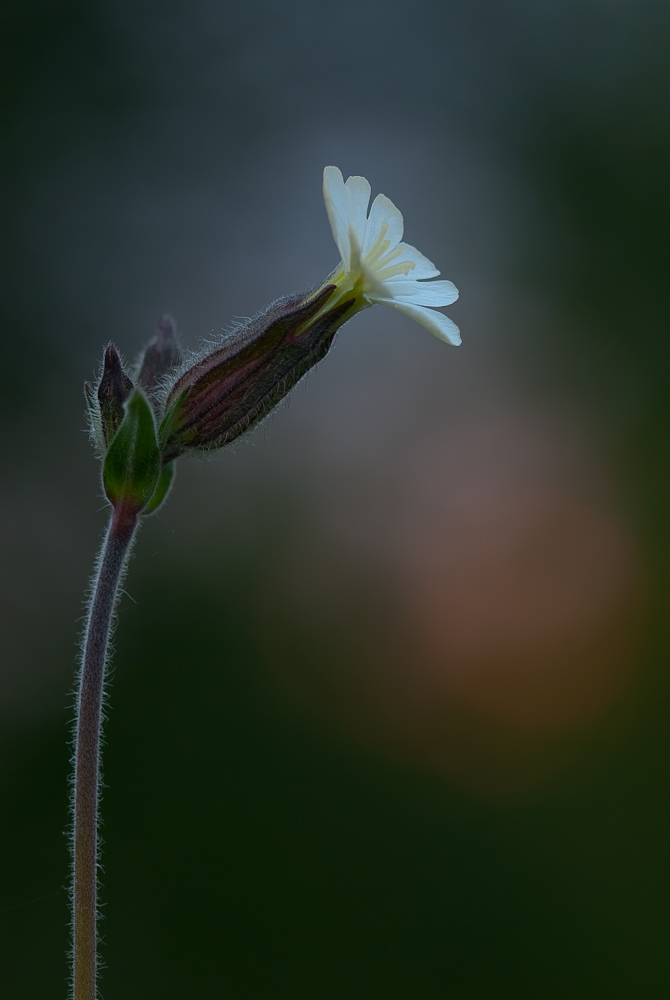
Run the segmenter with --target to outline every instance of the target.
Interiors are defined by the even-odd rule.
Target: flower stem
[[[73,861],[72,907],[73,950],[72,955],[72,1000],[97,1000],[97,928],[98,803],[99,799],[100,743],[105,672],[114,611],[127,561],[137,528],[138,516],[121,505],[114,509],[97,564],[85,632],[77,701],[74,764],[72,857]]]

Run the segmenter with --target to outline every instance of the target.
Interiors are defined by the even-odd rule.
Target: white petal
[[[345,270],[349,271],[350,259],[350,242],[349,238],[350,214],[350,196],[346,189],[341,171],[337,167],[328,166],[324,169],[323,180],[323,196],[334,239],[340,253]]]
[[[403,302],[398,302],[391,300],[385,300],[384,304],[390,305],[424,327],[437,338],[455,346],[459,345],[461,341],[459,329],[453,321],[443,314],[434,310],[421,306],[413,305]]]
[[[384,282],[388,297],[400,302],[406,302],[410,304],[437,307],[450,305],[458,299],[459,291],[451,281],[446,280],[434,281],[417,281],[402,277]]]
[[[390,245],[388,252],[396,248],[402,239],[404,226],[402,214],[390,199],[380,193],[375,199],[371,207],[363,248],[363,257],[367,254],[374,244],[381,230],[382,224],[387,223],[388,231],[385,238],[389,241]]]
[[[345,185],[350,201],[349,214],[349,227],[353,224],[359,247],[363,248],[366,230],[367,211],[371,192],[371,188],[367,179],[361,176],[350,176]]]
[[[423,279],[432,278],[438,276],[440,272],[431,261],[422,254],[414,247],[405,243],[398,244],[403,250],[403,254],[395,260],[411,260],[415,266],[411,273],[411,277],[415,279]],[[379,264],[383,267],[383,259]]]

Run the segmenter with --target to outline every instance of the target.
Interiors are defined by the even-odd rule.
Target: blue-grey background
[[[319,191],[324,164],[365,175],[405,213],[406,234],[462,291],[450,314],[463,329],[457,351],[381,306],[364,313],[339,334],[333,351],[284,407],[247,441],[209,462],[182,462],[171,502],[140,534],[121,608],[104,750],[103,995],[105,999],[346,1000],[562,1000],[666,997],[669,989],[670,653],[670,356],[668,284],[670,203],[670,8],[661,0],[461,0],[221,3],[6,0],[0,12],[1,331],[0,778],[0,983],[5,997],[48,1000],[66,996],[68,728],[82,597],[105,521],[97,470],[85,436],[81,389],[110,339],[132,360],[167,310],[190,347],[282,294],[320,282],[338,261]]]

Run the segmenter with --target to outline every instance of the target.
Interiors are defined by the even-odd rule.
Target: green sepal
[[[152,498],[159,481],[161,470],[161,458],[156,436],[156,429],[153,411],[143,391],[136,388],[125,402],[123,419],[108,448],[103,465],[103,482],[106,495],[114,506],[123,501],[130,502],[139,511],[143,510]]]
[[[167,497],[172,485],[174,479],[175,467],[174,462],[169,462],[162,468],[158,482],[154,493],[144,511],[146,515],[151,514],[159,508]]]

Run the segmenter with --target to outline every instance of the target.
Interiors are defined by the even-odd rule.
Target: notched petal
[[[334,239],[346,271],[350,270],[349,218],[349,210],[350,196],[346,189],[341,171],[337,167],[329,166],[324,169],[323,182],[323,196]]]
[[[435,307],[441,307],[451,305],[458,299],[459,293],[457,287],[449,280],[429,281],[419,281],[398,279],[385,282],[388,297],[400,302],[407,302],[411,304]]]
[[[437,338],[454,346],[460,345],[461,339],[459,329],[453,321],[443,314],[427,307],[388,299],[384,303],[396,309],[424,327]]]
[[[367,212],[371,191],[370,185],[366,178],[359,176],[350,176],[346,182],[345,187],[349,197],[349,228],[353,225],[358,243],[361,248],[364,246],[367,223]]]
[[[383,224],[387,225],[387,232],[385,238],[390,243],[388,252],[395,249],[402,239],[404,228],[404,223],[402,214],[392,201],[383,194],[378,194],[373,202],[368,220],[365,239],[363,246],[363,252],[364,256],[371,250],[379,235]]]

